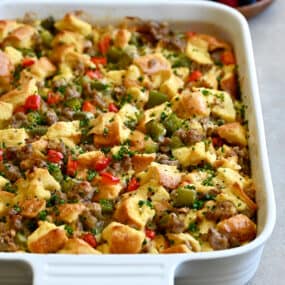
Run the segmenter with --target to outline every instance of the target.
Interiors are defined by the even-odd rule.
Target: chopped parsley
[[[152,210],[153,208],[153,206],[151,201],[147,200],[139,200],[138,203],[138,205],[140,208],[144,206],[145,205],[151,208]]]
[[[72,236],[74,231],[73,232],[73,228],[69,225],[65,225],[64,228],[68,235],[68,236]]]
[[[115,160],[119,161],[123,159],[126,156],[133,156],[134,154],[134,152],[129,150],[127,147],[123,146],[121,146],[119,150],[116,154],[113,154],[112,158]]]
[[[88,170],[87,175],[87,179],[88,181],[92,181],[95,176],[96,178],[97,172],[96,171],[89,169]]]
[[[17,188],[15,187],[17,186],[12,185],[9,181],[8,184],[7,182],[3,188],[3,190],[11,193],[16,193]]]
[[[191,222],[188,227],[188,230],[191,232],[196,232],[198,229],[196,222]]]
[[[99,203],[100,203],[103,214],[110,213],[112,213],[114,209],[113,201],[112,200],[104,199],[100,199]]]
[[[46,210],[43,210],[39,212],[38,217],[39,219],[43,221],[46,220],[47,214],[48,214]]]

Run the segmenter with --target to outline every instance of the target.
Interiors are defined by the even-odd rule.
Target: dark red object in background
[[[239,1],[237,0],[218,0],[217,2],[228,5],[229,6],[234,7],[238,7],[239,5]]]
[[[228,5],[228,6],[235,7],[246,5],[252,4],[256,2],[256,0],[218,0],[215,2],[217,2]]]

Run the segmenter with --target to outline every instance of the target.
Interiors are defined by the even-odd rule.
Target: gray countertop
[[[255,276],[250,283],[250,285],[259,285],[268,284],[277,285],[285,284],[284,278],[285,268],[285,236],[285,211],[283,208],[285,205],[285,152],[283,148],[285,145],[285,130],[284,126],[285,120],[285,58],[284,54],[285,48],[285,0],[276,0],[266,11],[255,18],[249,21],[250,28],[252,36],[254,51],[262,105],[267,143],[272,177],[277,205],[277,221],[274,232],[265,248],[260,266]]]

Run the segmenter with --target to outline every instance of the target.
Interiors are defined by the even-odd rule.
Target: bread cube
[[[67,241],[68,239],[67,237],[64,229],[57,226],[51,223],[44,221],[43,222],[39,222],[39,226],[28,238],[27,243],[29,251],[33,253],[54,253],[61,249]]]
[[[168,74],[171,70],[171,66],[169,62],[162,54],[156,53],[154,54],[150,54],[138,57],[134,59],[134,64],[138,66],[141,70],[144,73],[150,75],[155,74],[159,72],[168,72]]]
[[[237,241],[241,243],[250,241],[251,240],[255,238],[257,232],[256,230],[256,226],[253,221],[252,221],[246,216],[242,214],[238,214],[238,215],[232,217],[224,220],[218,223],[217,227],[218,231],[230,238],[230,240]]]
[[[74,50],[78,52],[83,52],[84,38],[81,34],[70,31],[61,31],[54,37],[52,41],[52,45],[53,47],[65,45],[70,46],[74,46]]]
[[[179,245],[174,245],[165,249],[160,252],[160,253],[167,254],[185,253],[190,253],[192,252],[186,245],[182,244],[177,244]]]
[[[126,47],[131,38],[131,32],[126,29],[119,29],[115,31],[114,40],[114,45],[117,47],[122,48],[122,49]]]
[[[44,210],[46,206],[46,202],[44,199],[30,198],[28,199],[26,199],[20,202],[21,214],[23,217],[30,218],[36,218],[40,212]]]
[[[204,97],[208,105],[211,109],[211,112],[214,116],[219,117],[227,122],[231,122],[235,121],[236,117],[236,113],[232,99],[230,95],[226,92],[213,89],[201,88],[195,88],[194,86],[193,91],[196,92],[200,92]]]
[[[142,244],[145,237],[144,232],[136,230],[126,225],[121,224],[116,222],[112,222],[102,231],[102,236],[108,243],[111,253],[126,254],[130,254],[139,253],[142,248]]]
[[[7,55],[10,61],[13,65],[17,65],[21,63],[23,58],[22,53],[18,50],[10,46],[7,46],[4,50],[6,55]]]
[[[164,249],[168,247],[168,243],[163,235],[156,235],[152,241],[152,244],[156,249],[159,253],[164,250]]]
[[[173,98],[174,96],[178,95],[178,90],[184,86],[184,84],[183,80],[173,74],[170,77],[170,78],[163,82],[161,86],[160,87],[160,91],[165,93],[168,95],[169,99]]]
[[[239,172],[229,168],[219,167],[217,170],[217,178],[221,180],[225,185],[231,186],[236,183],[237,184],[242,188],[244,188],[246,182],[244,177],[243,176],[239,174]]]
[[[173,72],[176,76],[180,78],[184,81],[186,81],[188,79],[189,73],[189,68],[187,67],[175,67],[177,68],[173,68]]]
[[[99,201],[102,199],[114,199],[118,197],[123,187],[120,183],[114,184],[106,184],[101,182],[101,180],[100,180],[95,184],[98,190],[99,191],[94,194],[93,199],[95,201]]]
[[[152,162],[145,172],[141,172],[140,177],[141,185],[142,185],[152,180],[165,187],[171,189],[175,189],[179,184],[181,180],[181,175],[182,175],[178,170],[176,166],[173,166]]]
[[[60,190],[61,186],[54,178],[52,175],[50,175],[47,169],[36,168],[35,171],[27,175],[26,179],[20,178],[16,183],[18,190],[17,196],[15,198],[15,202],[22,201],[25,199],[35,198],[42,199],[49,199],[51,195],[51,191]]]
[[[136,86],[132,86],[127,89],[127,94],[129,94],[132,98],[133,102],[135,102],[137,106],[142,107],[146,104],[149,98],[148,92],[142,90],[142,88]]]
[[[34,77],[33,79],[25,80],[22,82],[21,86],[6,93],[0,97],[0,101],[8,103],[10,103],[13,105],[13,109],[24,104],[26,99],[28,97],[33,94],[37,94],[38,93],[38,89],[36,85],[36,80]]]
[[[224,139],[229,143],[231,144],[235,144],[243,146],[247,146],[246,132],[245,128],[239,123],[237,122],[233,122],[235,123],[229,123],[221,126],[217,128],[217,132],[220,137]]]
[[[173,103],[173,109],[176,114],[180,117],[184,119],[188,119],[192,117],[208,117],[210,114],[210,109],[207,104],[206,100],[200,92],[190,92],[186,89],[179,97],[175,97]]]
[[[10,83],[12,78],[12,74],[13,66],[9,58],[5,53],[0,50],[0,92],[3,92],[9,90],[10,86]]]
[[[167,233],[167,238],[171,241],[172,241],[174,245],[184,244],[192,250],[196,252],[197,252],[201,251],[201,247],[198,240],[196,240],[193,236],[188,233],[181,233],[177,234],[171,233]]]
[[[211,65],[214,63],[213,62],[208,51],[208,43],[202,39],[195,36],[188,38],[186,49],[186,54],[190,59],[199,64],[204,65]]]
[[[15,20],[1,20],[0,23],[0,42],[1,42],[7,37],[9,33],[16,29],[19,25]]]
[[[138,173],[145,170],[155,159],[156,155],[154,154],[136,154],[131,158],[132,160],[132,165],[136,173]]]
[[[124,70],[111,70],[106,73],[107,80],[113,84],[116,85],[122,85],[124,77],[125,77],[126,71]]]
[[[238,83],[235,68],[236,70],[236,66],[234,64],[232,65],[224,65],[223,68],[223,75],[220,81],[220,83],[221,89],[225,91],[230,94],[232,98],[236,98],[237,97],[238,89]]]
[[[58,206],[59,215],[56,217],[61,221],[62,221],[66,223],[72,223],[77,221],[79,217],[80,214],[84,211],[85,207],[83,204],[78,203],[75,203],[71,204],[63,204]]]
[[[66,254],[101,254],[101,252],[97,250],[96,250],[83,240],[79,238],[70,238],[72,239],[68,239],[63,248],[58,251],[57,253]]]
[[[226,92],[223,92],[219,91],[220,92],[215,93],[216,98],[219,98],[218,101],[219,102],[212,107],[212,114],[223,119],[227,122],[231,122],[235,121],[236,117],[236,112],[234,108],[233,102],[230,95]]]
[[[147,222],[153,218],[155,214],[155,210],[145,203],[146,197],[140,193],[136,193],[133,195],[126,195],[118,204],[114,216],[115,219],[120,222],[142,230],[145,226]]]
[[[12,129],[8,129],[0,130],[0,146],[3,147],[3,146],[8,147],[20,147],[24,145],[25,144],[25,140],[28,138],[28,134],[26,132],[24,128],[18,129],[10,128]]]
[[[50,61],[47,57],[42,57],[38,60],[31,66],[30,71],[38,80],[43,80],[55,74],[56,70],[56,68]]]
[[[15,196],[14,194],[6,191],[1,191],[0,189],[0,216],[5,215],[7,212],[9,208],[13,202],[13,200]]]
[[[92,32],[92,26],[88,23],[82,20],[72,13],[67,13],[64,17],[64,18],[60,20],[55,23],[55,26],[58,30],[63,31],[65,30],[79,33],[83,35],[83,36],[87,36],[91,34]]]
[[[141,120],[139,124],[139,128],[140,130],[144,130],[145,126],[149,121],[154,120],[160,120],[161,114],[164,113],[166,114],[164,115],[169,115],[172,111],[167,102],[162,104],[161,104],[152,108],[148,109],[145,111],[144,112],[144,116],[142,120]]]
[[[221,75],[222,71],[221,68],[216,67],[218,66],[213,66],[211,69],[204,74],[203,75],[200,79],[202,85],[208,88],[217,89],[218,87],[218,82],[217,78]]]
[[[101,151],[90,151],[79,155],[77,159],[78,164],[82,167],[89,168],[89,169],[94,167],[95,163],[99,160],[105,157],[104,153]]]
[[[10,181],[8,180],[2,176],[0,174],[0,190],[2,190],[5,185]]]
[[[21,26],[15,29],[7,35],[2,44],[4,47],[9,46],[11,46],[17,48],[31,48],[34,44],[34,40],[33,38],[36,33],[36,29],[30,25],[21,25]]]
[[[7,121],[12,117],[13,111],[13,105],[9,103],[3,102],[0,101],[0,127]]]
[[[94,134],[94,144],[97,146],[111,146],[121,144],[128,138],[130,131],[124,124],[120,116],[111,112],[99,115],[96,119],[93,120],[92,125],[95,126],[91,129],[90,134]]]
[[[177,148],[172,150],[172,153],[175,158],[180,162],[182,166],[187,167],[191,165],[197,165],[203,161],[207,159],[207,155],[204,142],[199,142],[195,144],[196,145],[185,147]]]
[[[119,110],[118,115],[120,116],[124,123],[126,123],[128,121],[137,121],[138,113],[139,115],[139,110],[134,105],[130,104],[126,103],[128,104],[124,104],[122,108]]]
[[[71,142],[75,144],[79,143],[81,133],[80,130],[79,125],[79,121],[72,121],[70,122],[58,122],[49,127],[45,137],[50,140],[60,140],[66,143],[66,139]]]

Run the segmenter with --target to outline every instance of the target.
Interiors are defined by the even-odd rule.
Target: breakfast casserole
[[[226,249],[243,245],[256,237],[256,216],[255,189],[251,176],[249,153],[247,144],[248,134],[245,107],[241,100],[235,56],[231,45],[213,36],[192,32],[179,32],[171,30],[167,24],[127,17],[117,26],[92,26],[81,12],[71,12],[58,21],[50,17],[40,20],[31,14],[20,20],[0,20],[0,251],[13,252],[81,254],[132,253],[190,253]]]

